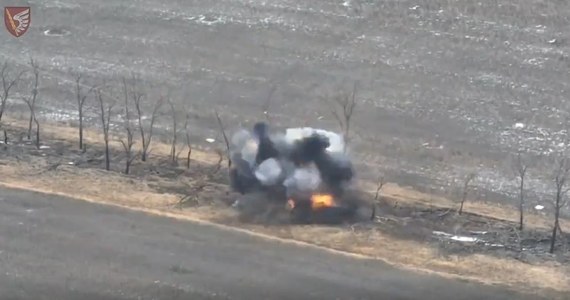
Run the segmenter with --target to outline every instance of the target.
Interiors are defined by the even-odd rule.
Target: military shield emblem
[[[4,17],[5,25],[8,31],[11,34],[16,37],[19,37],[26,33],[30,25],[31,19],[31,7],[4,7]]]

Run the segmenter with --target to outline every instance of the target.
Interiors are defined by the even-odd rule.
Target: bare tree
[[[110,157],[109,138],[109,134],[110,122],[113,106],[114,108],[114,103],[112,102],[107,103],[107,107],[105,109],[105,100],[103,95],[99,87],[95,90],[96,94],[96,97],[99,103],[100,111],[100,116],[103,133],[104,137],[105,149],[105,168],[108,172],[110,169]]]
[[[131,122],[126,120],[125,125],[126,137],[126,141],[122,139],[120,141],[122,145],[126,155],[125,169],[124,173],[126,174],[130,174],[131,166],[133,162],[136,158],[137,156],[133,151],[133,147],[135,143],[133,137],[133,133],[132,128],[130,124]]]
[[[219,172],[221,168],[224,157],[224,154],[222,150],[220,149],[216,149],[215,151],[218,156],[218,160],[216,164],[216,166],[213,172],[213,174],[215,174]]]
[[[171,163],[176,166],[177,160],[176,149],[178,130],[177,126],[178,124],[176,116],[176,109],[173,103],[170,99],[167,99],[167,104],[168,102],[171,111],[172,123],[173,128],[172,129],[172,133],[171,148],[170,155]]]
[[[377,182],[376,191],[374,199],[376,202],[378,201],[380,196],[380,192],[382,189],[385,183],[385,179],[383,175],[380,175],[378,178]]]
[[[13,79],[8,79],[8,62],[5,62],[0,70],[0,75],[2,83],[2,87],[3,89],[0,95],[0,121],[1,121],[5,111],[6,106],[10,93],[11,89],[15,86],[25,72],[26,71],[22,71],[16,75]]]
[[[133,137],[133,131],[131,121],[131,116],[129,106],[129,99],[128,86],[125,78],[123,78],[124,106],[125,118],[124,127],[126,134],[126,140],[120,139],[126,157],[125,168],[124,174],[129,174],[130,172],[132,163],[137,156],[133,153],[133,147],[135,143]]]
[[[277,86],[275,85],[273,85],[269,91],[268,95],[262,107],[265,118],[268,123],[271,123],[271,118],[270,114],[271,102],[276,91],[277,90]]]
[[[228,161],[228,169],[230,169],[232,165],[231,153],[229,139],[228,139],[224,125],[216,109],[214,113],[218,123],[221,132],[223,137],[226,148],[226,154]]]
[[[476,176],[476,174],[475,173],[471,173],[467,175],[464,181],[462,197],[459,210],[458,209],[458,214],[461,215],[463,211],[464,204],[467,198],[469,187],[469,185],[471,182]]]
[[[4,150],[7,150],[8,146],[8,135],[6,130],[4,128],[3,132],[3,136]]]
[[[523,159],[521,153],[519,152],[516,160],[514,163],[514,170],[515,176],[517,176],[519,180],[519,230],[523,231],[524,225],[524,211],[525,195],[524,190],[525,180],[527,172],[528,166],[527,162]]]
[[[147,131],[143,122],[144,114],[142,106],[142,100],[144,95],[138,90],[136,83],[136,79],[133,75],[133,80],[132,95],[134,102],[135,108],[137,115],[138,125],[141,137],[141,160],[146,161],[148,157],[149,152],[149,148],[153,135],[154,125],[159,111],[163,103],[163,99],[161,97],[155,104],[152,113],[150,117],[150,123]]]
[[[84,112],[84,106],[89,94],[95,90],[95,86],[91,87],[84,95],[82,92],[82,85],[81,83],[82,75],[78,74],[75,79],[76,87],[76,96],[78,113],[79,123],[79,132],[78,130],[79,138],[79,149],[85,151],[84,142],[84,132],[83,128]]]
[[[186,118],[184,126],[186,141],[187,151],[186,164],[186,168],[189,169],[191,160],[192,148],[190,137],[189,127],[190,113],[186,113]]]
[[[35,143],[38,150],[40,146],[40,127],[36,112],[36,102],[38,98],[39,90],[39,66],[36,61],[32,58],[30,61],[30,65],[32,68],[34,79],[31,90],[31,95],[22,97],[25,103],[26,103],[29,109],[30,113],[27,134],[27,138],[31,140],[31,134],[33,125],[35,122],[36,128],[36,139]]]
[[[342,95],[332,98],[333,102],[333,106],[332,113],[339,125],[341,130],[342,130],[345,142],[345,147],[344,151],[346,151],[350,140],[350,134],[351,122],[354,111],[357,104],[357,100],[356,96],[359,83],[355,82],[351,93]]]
[[[570,189],[566,187],[568,176],[570,172],[570,162],[566,156],[563,153],[556,161],[556,168],[554,181],[555,181],[556,190],[556,194],[554,204],[554,223],[552,231],[551,243],[550,248],[550,254],[554,253],[557,236],[557,232],[560,231],[560,225],[559,221],[560,213],[561,208],[567,204],[567,200],[565,196]]]

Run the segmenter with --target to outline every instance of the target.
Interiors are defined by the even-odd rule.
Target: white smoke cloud
[[[332,153],[342,153],[345,147],[345,143],[343,137],[336,133],[329,131],[321,129],[317,129],[309,127],[305,127],[301,128],[291,128],[287,129],[284,138],[287,143],[292,145],[295,142],[311,136],[316,133],[323,136],[327,137],[329,141],[330,145],[326,150]]]
[[[264,161],[259,165],[255,172],[256,178],[264,185],[268,186],[277,184],[283,172],[282,168],[279,162],[276,159],[272,158]]]
[[[293,191],[300,192],[307,192],[316,190],[320,185],[322,181],[319,171],[314,164],[309,164],[308,166],[300,167],[295,169],[285,180],[283,184],[289,192]]]
[[[240,154],[242,159],[248,162],[251,168],[253,168],[255,161],[255,157],[257,153],[258,147],[258,142],[252,133],[243,129],[236,132],[232,137],[231,142],[232,154]]]
[[[261,162],[257,167],[255,163],[257,153],[259,146],[259,140],[254,134],[246,130],[240,130],[233,135],[231,140],[232,154],[242,159],[243,165],[249,165],[248,172],[242,171],[239,174],[253,174],[260,184],[264,186],[283,185],[286,189],[288,195],[299,193],[303,194],[312,192],[319,189],[323,183],[323,178],[320,173],[319,168],[313,163],[302,166],[296,166],[290,159],[290,154],[296,146],[295,143],[316,134],[326,137],[331,145],[326,149],[330,157],[338,167],[344,167],[351,168],[351,163],[349,158],[344,152],[345,142],[342,136],[336,133],[330,131],[308,127],[301,128],[289,128],[283,133],[274,133],[270,135],[271,141],[280,154],[280,158],[271,158]]]

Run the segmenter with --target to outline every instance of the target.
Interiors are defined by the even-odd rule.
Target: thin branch
[[[464,181],[463,189],[463,193],[461,202],[460,207],[458,211],[458,214],[461,215],[463,211],[464,204],[467,198],[468,190],[470,182],[476,177],[476,174],[475,173],[472,173],[468,174]]]
[[[124,174],[130,174],[132,162],[136,159],[137,155],[134,155],[132,149],[135,143],[133,136],[133,132],[131,122],[131,116],[129,106],[129,93],[126,78],[122,79],[123,86],[124,102],[124,106],[125,118],[124,127],[126,134],[126,140],[120,139],[126,157],[125,168]]]
[[[138,125],[140,133],[142,146],[141,155],[141,160],[146,161],[149,154],[149,147],[150,147],[153,135],[154,125],[159,111],[163,103],[163,98],[161,97],[155,104],[152,113],[150,117],[150,122],[148,132],[145,128],[143,120],[144,114],[142,106],[142,102],[143,94],[139,92],[136,88],[136,84],[133,84],[133,92],[132,96],[137,114]],[[134,77],[133,75],[133,80],[136,81]]]
[[[100,114],[100,118],[104,137],[105,149],[105,168],[108,172],[110,169],[110,158],[109,137],[110,120],[112,112],[112,109],[114,105],[112,102],[108,104],[107,109],[105,109],[105,102],[103,96],[99,88],[96,91],[97,100],[99,101]]]
[[[228,169],[230,169],[232,164],[229,140],[226,133],[224,125],[216,109],[214,112],[216,118],[221,132],[223,136],[224,141],[226,148],[226,154],[228,161]]]
[[[186,167],[188,170],[190,167],[191,157],[192,151],[192,147],[190,138],[189,127],[190,113],[187,113],[186,116],[185,124],[184,125],[186,141],[187,148]]]
[[[178,133],[177,126],[176,109],[172,101],[168,97],[167,102],[171,110],[172,124],[173,125],[172,132],[172,138],[170,156],[171,162],[174,166],[177,162],[176,147],[177,141],[177,137]]]
[[[377,181],[376,193],[375,194],[374,200],[377,202],[379,198],[381,189],[382,189],[385,183],[385,179],[384,176],[380,175]]]
[[[521,154],[519,151],[517,158],[515,168],[515,175],[517,175],[520,181],[519,182],[519,230],[523,230],[524,226],[524,206],[525,200],[524,187],[525,181],[528,165],[523,159]]]
[[[272,98],[273,100],[273,95],[274,95],[277,89],[277,85],[273,85],[270,90],[266,99],[262,107],[263,113],[268,123],[271,123],[270,111],[271,103]]]
[[[554,253],[557,238],[557,234],[560,227],[559,221],[561,208],[562,208],[567,200],[564,198],[569,189],[565,188],[570,170],[570,164],[567,158],[563,153],[555,161],[556,169],[554,179],[555,184],[556,188],[556,195],[554,201],[554,209],[555,207],[554,216],[554,223],[552,231],[550,250],[549,251],[551,254]]]
[[[79,141],[79,149],[85,151],[84,140],[84,130],[83,126],[84,116],[84,106],[88,97],[98,86],[91,86],[88,91],[84,95],[82,92],[82,83],[81,85],[82,74],[80,73],[75,77],[76,89],[76,100],[78,113],[79,123],[78,135]]]
[[[19,73],[11,80],[7,78],[8,62],[5,62],[0,70],[0,78],[2,82],[2,86],[3,90],[0,94],[0,122],[4,114],[8,98],[11,90],[17,83],[21,78],[26,71],[22,71]]]
[[[216,153],[218,156],[218,160],[215,168],[213,174],[215,174],[219,172],[221,168],[224,156],[223,153],[223,151],[219,149],[216,149]]]
[[[344,151],[346,151],[350,140],[350,136],[351,122],[354,112],[354,110],[357,104],[357,99],[356,95],[358,90],[358,82],[354,82],[353,87],[351,94],[347,94],[338,96],[333,99],[332,108],[331,112],[334,117],[337,121],[341,130],[342,130],[345,142],[345,147]]]
[[[4,146],[4,150],[6,150],[8,146],[8,135],[6,130],[4,128],[3,133],[3,138]]]

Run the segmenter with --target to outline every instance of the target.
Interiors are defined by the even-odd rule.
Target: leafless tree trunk
[[[6,150],[8,146],[8,135],[6,130],[3,130],[3,135],[4,149]]]
[[[216,152],[218,156],[218,160],[215,168],[213,173],[215,174],[220,171],[222,164],[224,156],[223,151],[219,149],[216,149]]]
[[[277,85],[273,85],[270,90],[267,97],[265,102],[262,108],[263,109],[263,113],[267,122],[270,123],[271,123],[270,109],[271,107],[271,100],[273,99],[273,95],[274,95],[277,89]]]
[[[186,167],[188,170],[190,167],[191,157],[192,151],[192,147],[190,139],[189,126],[190,115],[191,114],[187,113],[185,122],[184,126],[185,132],[186,142],[187,148]]]
[[[41,140],[40,139],[40,126],[39,122],[37,118],[36,109],[36,102],[38,98],[39,90],[39,67],[35,61],[31,58],[30,63],[33,70],[34,78],[31,95],[30,97],[24,97],[24,101],[25,101],[30,111],[29,124],[27,134],[27,138],[31,140],[31,134],[34,122],[36,126],[36,139],[35,144],[37,149],[39,149]]]
[[[374,198],[377,202],[380,196],[380,192],[383,187],[385,183],[385,179],[384,176],[380,175],[377,181],[377,184],[375,196]]]
[[[461,215],[463,211],[464,204],[467,198],[469,186],[470,182],[475,178],[476,174],[475,173],[472,173],[468,174],[464,181],[462,198],[458,214]]]
[[[75,79],[76,85],[76,96],[78,113],[79,123],[79,149],[85,151],[86,149],[84,146],[84,130],[83,125],[84,115],[83,117],[85,103],[88,96],[96,87],[94,86],[89,89],[87,93],[82,94],[82,85],[81,83],[82,75],[78,74]]]
[[[16,75],[11,81],[8,77],[8,62],[5,62],[2,67],[0,71],[0,75],[2,83],[2,87],[3,89],[0,95],[0,123],[5,111],[6,106],[10,93],[11,89],[15,86],[25,72],[26,71],[22,71]]]
[[[524,208],[525,198],[524,187],[525,181],[528,165],[522,157],[522,156],[519,152],[514,168],[515,174],[519,179],[519,230],[523,231],[524,225]]]
[[[133,153],[133,147],[135,143],[133,136],[133,132],[131,122],[131,116],[129,106],[129,99],[128,88],[127,83],[125,78],[123,78],[124,105],[125,118],[124,127],[126,134],[126,140],[120,139],[126,157],[125,168],[124,174],[130,174],[131,167],[132,163],[137,156]]]
[[[552,231],[551,243],[550,248],[550,254],[554,253],[557,236],[557,233],[560,229],[560,225],[559,221],[560,213],[561,208],[566,205],[566,201],[565,196],[570,189],[565,187],[567,182],[569,171],[570,173],[570,161],[563,155],[557,159],[556,166],[555,179],[556,193],[554,209],[554,223]]]
[[[171,110],[172,124],[173,128],[172,129],[172,135],[171,148],[170,155],[171,163],[176,166],[177,160],[176,149],[178,130],[177,126],[178,124],[176,116],[176,111],[175,107],[173,103],[169,98],[167,101]]]
[[[341,130],[342,130],[345,142],[345,147],[344,151],[346,152],[348,146],[350,141],[350,134],[351,122],[354,111],[357,104],[356,94],[358,89],[358,85],[356,81],[353,86],[353,89],[351,94],[340,95],[334,98],[332,113],[335,118],[339,124]]]
[[[133,76],[133,92],[132,96],[134,101],[135,108],[137,115],[138,125],[141,137],[142,148],[141,153],[141,160],[146,161],[148,157],[149,152],[149,148],[153,135],[154,125],[159,111],[163,103],[163,98],[156,102],[151,116],[148,131],[145,128],[143,121],[144,113],[142,107],[142,103],[143,94],[138,91],[136,84],[136,80]]]
[[[230,149],[230,145],[225,129],[224,125],[220,117],[218,112],[215,110],[214,112],[221,132],[224,139],[224,141],[226,148],[226,154],[228,161],[228,169],[230,169],[232,165],[231,154]]]
[[[34,113],[34,118],[33,118],[36,125],[36,146],[39,150],[40,146],[40,125],[38,120],[35,114]]]
[[[110,159],[109,138],[109,134],[110,122],[112,111],[114,104],[113,102],[108,103],[105,109],[105,101],[101,92],[100,89],[96,89],[96,96],[99,103],[101,123],[104,137],[105,149],[105,168],[108,172],[110,169]]]
[[[30,111],[27,134],[27,138],[31,140],[31,134],[34,123],[36,124],[36,139],[35,143],[38,150],[40,146],[40,132],[39,127],[40,129],[39,123],[36,117],[36,102],[38,98],[39,90],[39,67],[37,63],[32,59],[30,59],[30,65],[33,71],[34,79],[31,90],[31,95],[28,97],[24,97],[23,99]]]

